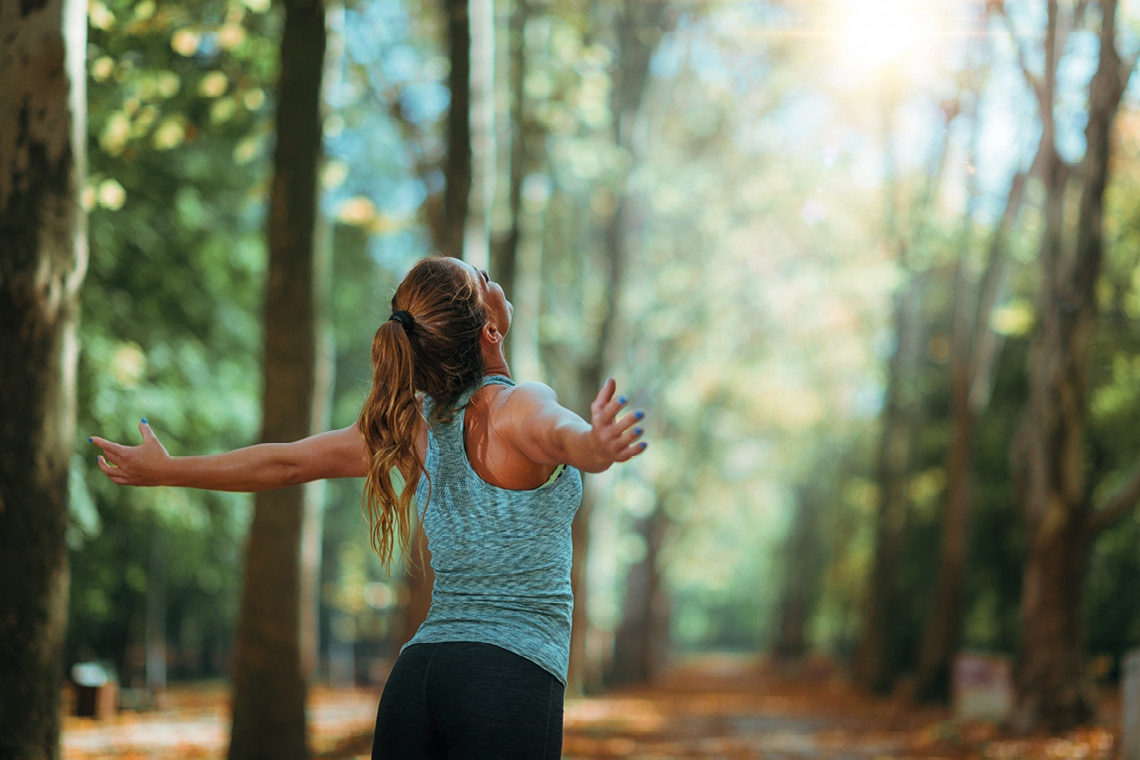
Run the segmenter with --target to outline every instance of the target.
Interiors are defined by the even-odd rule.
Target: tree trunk
[[[68,515],[68,471],[74,440],[78,294],[87,266],[86,222],[78,197],[85,170],[85,115],[86,3],[69,0],[22,1],[0,0],[0,211],[0,410],[0,599],[0,757],[27,760],[60,757],[60,697],[68,597],[68,569],[65,531]]]
[[[646,87],[652,55],[664,33],[668,4],[664,2],[647,3],[625,0],[615,12],[616,59],[622,64],[613,70],[614,83],[611,98],[615,143],[634,157],[638,153],[634,133]],[[579,409],[587,409],[605,378],[605,366],[618,314],[627,252],[626,237],[629,231],[629,201],[623,176],[615,188],[615,208],[604,229],[603,240],[606,296],[603,301],[607,305],[591,353],[579,364]],[[572,584],[575,601],[571,644],[569,686],[571,693],[600,685],[600,663],[587,661],[586,645],[590,625],[587,613],[587,596],[586,571],[589,553],[589,526],[597,496],[592,480],[587,478],[582,504],[573,523],[574,552],[572,574]]]
[[[1028,730],[1041,720],[1057,731],[1075,726],[1092,714],[1092,698],[1085,676],[1081,595],[1088,553],[1099,521],[1088,500],[1091,492],[1083,462],[1089,352],[1097,317],[1096,290],[1103,258],[1103,198],[1108,179],[1110,143],[1115,115],[1131,69],[1124,70],[1115,47],[1116,0],[1102,0],[1098,67],[1090,83],[1085,157],[1079,175],[1082,185],[1074,248],[1066,252],[1063,243],[1063,197],[1069,173],[1056,152],[1052,128],[1044,130],[1042,141],[1049,158],[1046,179],[1047,222],[1041,257],[1043,271],[1039,308],[1040,326],[1032,348],[1030,378],[1028,485],[1025,506],[1028,546],[1023,582],[1018,691],[1013,721],[1018,730]],[[1055,35],[1057,3],[1051,2],[1047,45]]]
[[[522,184],[525,171],[525,139],[528,128],[524,114],[525,95],[524,84],[526,60],[525,31],[529,10],[526,0],[517,0],[508,25],[509,69],[500,73],[500,78],[509,84],[509,122],[512,128],[500,131],[509,138],[509,151],[504,151],[509,159],[507,199],[509,222],[501,232],[493,230],[490,253],[490,266],[493,275],[502,287],[507,298],[514,301],[515,297],[522,219]]]
[[[949,695],[950,664],[960,641],[962,617],[962,591],[966,566],[972,493],[974,456],[973,430],[977,419],[988,404],[993,372],[1001,346],[1000,336],[990,329],[990,318],[1004,288],[1006,264],[1005,247],[1008,230],[1016,224],[1024,198],[1026,174],[1018,174],[1013,180],[1003,215],[991,238],[988,264],[980,284],[980,291],[976,310],[960,295],[955,298],[955,332],[949,364],[952,418],[952,437],[946,456],[947,493],[943,504],[938,573],[932,607],[923,634],[915,683],[915,698],[922,701],[945,701]],[[962,271],[968,254],[964,250],[959,262],[958,289],[967,287]],[[972,320],[963,318],[966,313],[974,313]]]
[[[653,511],[647,516],[637,521],[635,530],[645,544],[645,556],[628,570],[622,621],[615,635],[613,659],[607,685],[614,686],[648,683],[664,666],[668,657],[668,632],[669,610],[668,596],[664,591],[658,561],[661,547],[669,521],[663,508],[662,494],[658,492]]]
[[[918,273],[913,270],[909,253],[911,245],[926,235],[925,223],[934,205],[941,183],[949,141],[950,125],[960,110],[957,98],[944,109],[946,123],[940,140],[932,145],[931,166],[923,195],[918,199],[909,230],[901,225],[893,145],[895,99],[892,93],[885,107],[884,134],[887,199],[884,217],[886,238],[897,248],[897,261],[904,280],[894,298],[892,315],[896,344],[888,365],[878,463],[879,503],[877,512],[874,557],[863,628],[854,663],[854,675],[865,687],[882,694],[893,689],[898,663],[893,657],[892,611],[897,602],[896,576],[903,553],[910,507],[906,492],[915,457],[919,431],[921,404],[916,380],[923,347],[923,320],[921,310],[921,285]]]
[[[269,261],[265,329],[265,389],[261,441],[294,441],[310,434],[313,428],[316,344],[315,302],[318,196],[322,127],[321,93],[326,43],[325,8],[322,0],[286,0],[277,114],[277,143],[268,219]],[[307,758],[306,689],[301,650],[301,561],[304,515],[304,487],[292,487],[258,494],[251,529],[235,655],[233,725],[229,755],[231,760]]]
[[[471,52],[472,40],[468,0],[448,0],[446,7],[448,15],[450,69],[448,82],[451,99],[447,127],[447,149],[445,159],[445,184],[442,216],[434,220],[431,226],[440,254],[462,258],[466,256],[465,241],[472,180],[471,110]],[[404,609],[404,620],[398,645],[402,646],[412,637],[430,610],[434,573],[430,564],[430,552],[423,532],[413,535],[413,545],[408,547],[416,561],[409,563],[405,560],[405,581],[410,595]]]
[[[967,358],[959,351],[952,351],[950,362],[952,429],[950,445],[946,455],[947,488],[942,514],[937,578],[931,610],[923,633],[915,686],[915,698],[925,701],[944,699],[949,691],[949,666],[960,639],[963,581],[967,556],[970,508],[973,495],[973,479],[974,459],[973,436],[975,417],[969,403],[970,380]]]
[[[822,565],[819,548],[820,536],[819,514],[820,510],[819,496],[811,485],[800,486],[792,528],[785,543],[784,554],[785,577],[783,598],[780,605],[775,653],[780,660],[793,665],[798,664],[807,652],[806,630],[818,597],[819,585],[819,569]]]
[[[167,686],[167,629],[166,625],[167,607],[166,599],[167,553],[165,529],[160,523],[152,524],[146,583],[146,600],[144,641],[145,651],[145,681],[148,694],[158,703]]]
[[[920,348],[920,291],[916,277],[911,275],[895,298],[894,317],[897,344],[888,367],[888,382],[883,412],[878,467],[880,493],[876,524],[875,549],[867,611],[855,663],[856,678],[868,688],[879,693],[889,692],[894,684],[895,664],[891,658],[891,616],[896,603],[896,578],[901,557],[909,505],[906,488],[914,457],[915,444],[916,389],[913,382],[914,368]]]
[[[467,221],[469,196],[472,182],[472,155],[470,113],[471,97],[471,31],[467,0],[447,0],[449,57],[450,65],[448,80],[450,99],[447,126],[447,146],[445,160],[445,185],[442,217],[434,227],[437,231],[436,242],[442,254],[464,259],[464,241]]]
[[[490,264],[490,239],[492,218],[498,175],[498,150],[496,129],[495,0],[468,0],[468,26],[470,39],[469,124],[469,144],[471,156],[471,177],[465,228],[464,258],[478,268],[487,268]]]
[[[320,659],[320,613],[323,524],[327,484],[322,479],[304,485],[301,560],[301,648],[302,674],[307,683],[318,673]],[[336,357],[335,334],[327,306],[331,288],[332,264],[332,231],[323,218],[317,218],[319,231],[314,266],[314,374],[312,428],[315,433],[327,430],[331,427],[332,400],[335,383]]]

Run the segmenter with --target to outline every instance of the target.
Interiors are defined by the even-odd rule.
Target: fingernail
[[[89,442],[93,443],[93,437],[89,437]]]
[[[635,435],[636,436],[637,436],[641,435],[643,431],[640,427],[636,427],[633,431]]]
[[[640,448],[644,449],[647,447],[647,443],[646,442],[642,442],[638,445],[640,445]]]
[[[149,424],[146,418],[144,416],[141,420],[142,423],[145,424]]]
[[[627,403],[627,398],[623,395],[618,398],[618,402],[619,404],[623,404]]]
[[[645,415],[644,411],[640,410],[637,410],[634,414],[635,419],[639,420],[643,418]]]

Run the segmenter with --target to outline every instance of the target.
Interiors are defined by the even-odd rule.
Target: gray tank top
[[[565,683],[567,678],[573,600],[570,578],[572,558],[571,524],[582,498],[581,474],[574,468],[566,465],[556,477],[537,489],[518,491],[491,486],[475,473],[466,455],[463,437],[465,407],[474,389],[461,399],[460,407],[450,423],[430,426],[425,466],[431,477],[430,498],[427,478],[422,476],[415,495],[431,551],[435,579],[430,611],[415,635],[406,645],[461,641],[493,644],[531,660]],[[492,384],[515,385],[508,377],[487,376],[480,387]],[[426,415],[430,418],[431,399],[424,399]]]

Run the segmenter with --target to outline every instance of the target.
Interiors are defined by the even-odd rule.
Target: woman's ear
[[[480,336],[481,340],[492,345],[502,342],[503,336],[501,332],[488,320],[481,329]]]

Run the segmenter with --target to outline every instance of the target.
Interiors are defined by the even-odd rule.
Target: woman
[[[554,391],[539,383],[513,383],[502,345],[511,323],[513,307],[487,273],[453,258],[422,259],[405,277],[392,299],[392,316],[378,328],[372,344],[373,384],[358,421],[351,426],[294,442],[261,444],[211,456],[170,457],[144,419],[140,425],[144,443],[131,447],[92,438],[103,451],[98,465],[113,482],[128,485],[170,485],[232,491],[260,491],[324,478],[365,477],[364,508],[368,515],[372,544],[387,565],[396,546],[407,549],[413,524],[421,524],[429,542],[436,579],[429,616],[396,660],[379,704],[373,758],[559,758],[561,749],[562,713],[571,623],[571,522],[582,497],[580,470],[598,473],[643,451],[641,410],[617,418],[627,399],[614,397],[615,381],[608,379],[591,405],[590,423],[558,404]]]

